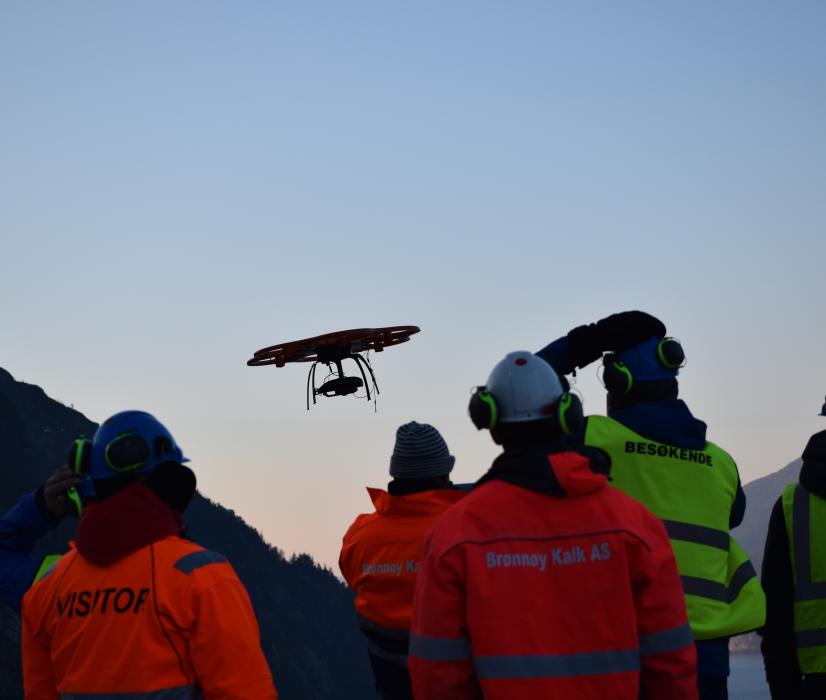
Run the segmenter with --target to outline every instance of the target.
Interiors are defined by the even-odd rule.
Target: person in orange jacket
[[[508,353],[470,400],[470,415],[478,429],[486,428],[503,451],[469,495],[438,518],[425,544],[425,556],[415,593],[408,663],[416,700],[512,700],[544,698],[638,700],[640,694],[653,700],[697,700],[696,656],[676,564],[664,526],[648,509],[608,484],[609,463],[606,453],[566,441],[565,433],[575,433],[583,418],[579,399],[565,392],[552,367],[530,352]]]
[[[195,477],[169,431],[150,414],[130,410],[112,416],[99,427],[92,440],[80,438],[73,445],[69,464],[81,479],[69,498],[81,513],[76,542],[25,594],[22,605],[22,648],[25,700],[55,700],[59,698],[127,698],[233,700],[277,700],[277,694],[260,645],[258,625],[247,592],[225,557],[184,538],[182,514],[195,492]]]
[[[340,570],[349,587],[355,591],[355,604],[360,628],[366,638],[377,691],[384,700],[412,700],[407,663],[407,652],[414,587],[419,570],[425,535],[439,515],[465,495],[463,491],[454,488],[449,478],[455,460],[439,432],[430,425],[411,422],[398,428],[390,468],[391,480],[386,490],[367,488],[376,512],[358,516],[345,534],[339,562]]]

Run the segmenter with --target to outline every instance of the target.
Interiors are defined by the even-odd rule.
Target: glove
[[[618,352],[633,346],[653,336],[660,338],[665,337],[666,331],[665,325],[655,317],[641,311],[633,310],[611,315],[595,323],[575,328],[567,334],[572,362],[576,367],[581,368],[600,358],[603,352],[609,351]]]

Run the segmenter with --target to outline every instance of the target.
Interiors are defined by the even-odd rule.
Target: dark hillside
[[[365,644],[357,628],[350,594],[329,570],[318,567],[307,554],[288,560],[233,512],[199,495],[185,514],[192,538],[204,546],[226,554],[249,591],[259,619],[263,647],[277,683],[280,696],[285,700],[338,699],[362,699],[374,697]],[[70,441],[80,434],[91,435],[97,427],[83,415],[49,398],[41,388],[16,381],[4,370],[0,369],[0,440],[4,447],[0,456],[0,513],[9,509],[22,494],[39,486],[64,460]],[[19,652],[19,623],[16,614],[0,606],[0,699],[16,700],[22,697]],[[37,555],[63,551],[74,531],[75,521],[67,519],[57,530],[39,543]]]

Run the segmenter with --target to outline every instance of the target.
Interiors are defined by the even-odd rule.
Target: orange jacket
[[[557,478],[559,497],[497,479],[486,481],[440,518],[432,529],[416,591],[409,651],[409,668],[416,700],[515,700],[551,697],[602,700],[637,700],[641,683],[650,698],[696,700],[695,652],[674,557],[663,524],[640,504],[607,484],[605,476],[591,471],[588,457],[571,451],[539,456],[540,467]]]
[[[466,495],[464,491],[448,488],[428,490],[407,495],[391,495],[381,489],[367,488],[376,509],[374,513],[359,515],[345,534],[339,561],[340,570],[349,587],[355,591],[355,604],[361,628],[368,638],[371,652],[387,658],[389,653],[401,657],[406,654],[407,636],[410,626],[414,588],[420,567],[425,536],[437,518],[450,506]],[[405,658],[389,658],[401,663],[405,663]]]
[[[122,693],[131,698],[144,693],[153,699],[203,697],[207,700],[275,700],[277,696],[267,664],[260,647],[258,626],[247,592],[224,557],[177,536],[169,536],[133,552],[109,567],[90,563],[74,547],[60,559],[50,573],[34,585],[24,597],[22,609],[25,700],[53,700],[59,697],[119,697]]]

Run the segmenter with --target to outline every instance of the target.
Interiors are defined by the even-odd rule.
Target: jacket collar
[[[661,443],[689,449],[704,449],[706,444],[706,424],[692,415],[687,405],[681,399],[665,399],[665,400],[642,402],[611,411],[609,416],[626,427],[646,438]]]
[[[509,448],[497,457],[490,469],[476,484],[480,485],[492,480],[499,480],[534,491],[557,497],[576,497],[601,489],[607,481],[611,461],[605,453],[598,449],[586,447],[570,448],[557,446],[550,447],[534,446],[527,448]]]
[[[77,549],[82,556],[97,565],[106,566],[114,563],[143,547],[171,535],[180,535],[183,529],[183,517],[167,505],[142,483],[135,483],[103,501],[90,503],[86,509],[77,529]]]
[[[368,493],[375,507],[377,513],[388,514],[418,514],[430,512],[436,506],[441,509],[459,500],[467,494],[463,491],[453,488],[445,488],[433,489],[405,495],[395,495],[387,493],[384,489],[367,487]]]

